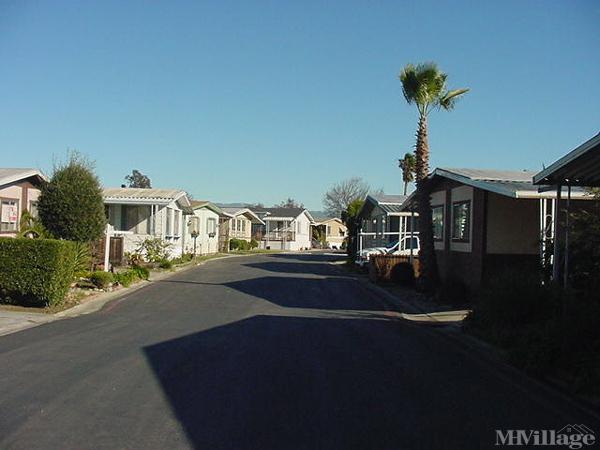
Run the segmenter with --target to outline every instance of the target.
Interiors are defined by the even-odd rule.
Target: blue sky
[[[373,186],[395,194],[402,188],[396,158],[413,147],[417,112],[404,101],[396,74],[407,62],[436,61],[449,75],[449,87],[468,87],[472,90],[453,112],[433,113],[429,120],[432,166],[520,169],[539,169],[600,131],[600,3],[594,1],[410,2],[393,1],[151,2],[0,1],[0,166],[52,168],[53,160],[64,158],[67,148],[76,149],[95,160],[99,177],[105,186],[118,186],[133,167],[150,176],[155,187],[182,187],[199,199],[274,203],[292,196],[312,209],[320,209],[322,194],[333,182],[352,176],[361,176]]]

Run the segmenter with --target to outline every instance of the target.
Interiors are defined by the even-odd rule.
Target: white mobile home
[[[308,211],[303,208],[279,208],[263,208],[255,211],[265,224],[261,234],[261,248],[296,251],[310,249],[312,245],[311,227],[314,223],[314,220]]]
[[[214,253],[219,251],[220,218],[225,217],[223,211],[211,202],[205,201],[198,201],[192,200],[191,203],[192,214],[186,216],[184,238],[183,248],[185,253],[189,253],[198,255]]]
[[[184,191],[167,189],[117,188],[105,188],[103,193],[108,222],[112,229],[111,234],[116,237],[123,237],[123,252],[134,252],[146,238],[159,238],[170,244],[170,253],[173,258],[182,254],[183,248],[184,212],[190,212],[190,201]]]

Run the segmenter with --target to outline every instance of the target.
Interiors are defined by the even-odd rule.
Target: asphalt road
[[[377,295],[333,266],[326,255],[307,254],[242,257],[215,261],[146,287],[108,305],[96,313],[44,325],[0,338],[0,449],[163,449],[186,448],[213,449],[451,449],[494,448],[497,429],[559,429],[570,423],[585,424],[600,435],[600,423],[563,397],[519,374],[477,356],[439,330],[395,319],[383,313],[385,306]]]

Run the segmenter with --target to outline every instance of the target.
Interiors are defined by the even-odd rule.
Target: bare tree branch
[[[323,206],[325,211],[332,216],[340,217],[342,212],[355,200],[363,200],[369,192],[370,188],[369,184],[359,177],[353,177],[334,184],[324,195],[323,198]]]

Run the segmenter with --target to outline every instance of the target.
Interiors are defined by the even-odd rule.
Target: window
[[[244,232],[245,232],[246,226],[246,220],[242,219],[241,222],[241,231]]]
[[[207,221],[207,233],[210,234],[216,234],[216,219],[214,218],[208,218]]]
[[[181,211],[175,210],[174,211],[174,230],[173,235],[175,236],[179,236],[180,234],[180,219]]]
[[[327,225],[326,230],[326,234],[327,236],[331,236],[332,232],[331,234],[332,229],[331,225]]]
[[[453,219],[452,238],[454,240],[468,242],[470,239],[470,217],[471,201],[453,202],[453,211],[452,215]]]
[[[172,209],[167,207],[166,210],[166,228],[165,233],[168,237],[172,235]]]
[[[30,215],[34,218],[38,218],[39,214],[38,213],[38,202],[36,201],[30,201],[29,206],[29,211]]]
[[[199,219],[201,219],[197,216],[192,216],[189,221],[188,223],[189,231],[190,235],[194,236],[195,235],[197,236],[200,232],[200,224]]]
[[[119,230],[122,231],[128,231],[140,234],[150,234],[150,225],[151,207],[143,205],[121,205],[121,222]],[[114,205],[110,205],[108,210],[109,214],[109,223],[113,224],[114,218],[112,217]]]
[[[0,205],[0,231],[16,231],[17,229],[18,218],[19,202],[17,199],[2,199]]]
[[[434,240],[440,241],[444,239],[444,206],[442,205],[432,207],[432,216],[433,234]]]

